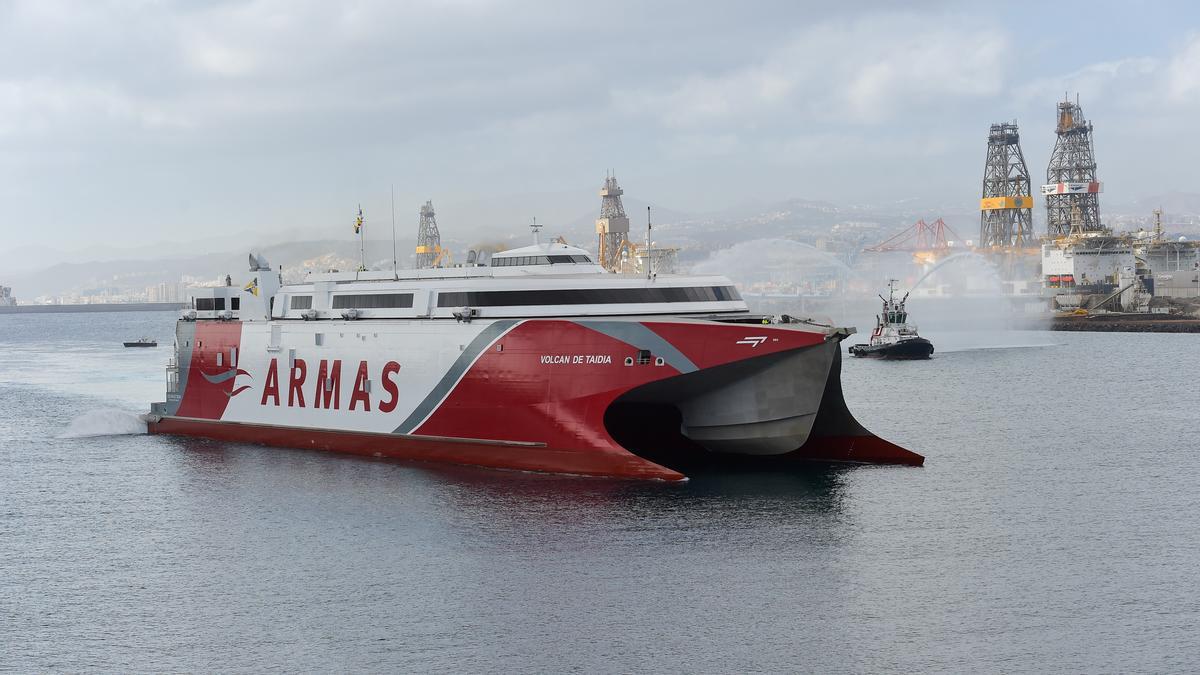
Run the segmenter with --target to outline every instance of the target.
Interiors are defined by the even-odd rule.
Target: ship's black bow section
[[[673,399],[689,391],[696,374],[682,376],[636,389],[617,399],[605,413],[605,426],[614,440],[634,454],[685,474],[713,470],[786,470],[806,461],[923,465],[924,457],[876,436],[862,426],[849,411],[844,399],[841,383],[841,348],[833,344],[833,357],[817,413],[807,440],[793,451],[774,455],[760,455],[713,452],[683,434],[683,416]],[[728,372],[717,372],[714,377],[724,379],[730,376]]]

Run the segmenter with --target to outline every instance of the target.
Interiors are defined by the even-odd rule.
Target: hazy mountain
[[[213,253],[61,263],[45,268],[12,275],[5,284],[13,287],[15,296],[26,301],[39,296],[78,293],[90,294],[108,290],[116,292],[138,289],[165,281],[178,281],[184,276],[215,280],[229,273],[236,282],[248,277],[248,256],[251,246],[241,250],[229,250]],[[295,267],[308,260],[328,255],[348,261],[357,261],[359,257],[358,242],[351,240],[315,240],[286,242],[252,248],[265,256],[272,266]],[[391,241],[365,241],[364,248],[368,262],[383,266],[391,264]],[[396,245],[399,251],[410,252],[414,245],[410,239]],[[405,267],[409,262],[402,258],[400,264]]]
[[[209,238],[193,243],[163,242],[130,248],[75,252],[42,247],[24,247],[0,253],[0,283],[14,287],[14,294],[25,301],[43,295],[139,290],[162,281],[177,281],[184,275],[213,280],[230,273],[236,281],[246,276],[246,255],[251,249],[264,254],[274,267],[282,265],[293,277],[329,265],[352,270],[359,258],[358,243],[347,230],[340,239],[328,238],[329,227],[257,233],[252,247],[244,238]],[[652,204],[655,244],[680,248],[681,260],[700,259],[713,252],[753,239],[785,239],[811,244],[832,238],[852,247],[880,242],[922,219],[931,223],[940,217],[963,239],[972,239],[978,231],[978,212],[969,205],[952,204],[934,208],[917,200],[900,200],[879,205],[861,204],[841,205],[829,201],[797,198],[765,204],[748,204],[714,213],[690,213]],[[452,253],[451,262],[463,262],[468,248],[502,249],[525,245],[532,240],[527,223],[503,219],[465,225],[466,214],[456,208],[438,214],[444,245]],[[574,217],[540,219],[543,241],[562,235],[570,243],[592,249],[595,245],[594,221],[599,212],[599,198],[557,195],[540,196],[559,215],[574,207]],[[1141,199],[1135,206],[1110,205],[1106,212],[1147,214],[1160,205],[1170,214],[1200,214],[1200,194],[1175,192]],[[393,249],[391,239],[371,238],[364,245],[368,267],[390,269]],[[416,222],[398,223],[397,255],[400,268],[411,268]],[[640,242],[644,235],[646,201],[627,196],[622,200],[631,221],[631,238]],[[376,219],[368,232],[378,234],[382,225]],[[488,213],[482,201],[471,208]],[[508,206],[514,220],[517,206]],[[1041,209],[1034,212],[1040,225]]]
[[[1154,195],[1141,198],[1135,201],[1133,205],[1137,211],[1149,215],[1154,209],[1161,208],[1168,214],[1200,214],[1200,194],[1187,192],[1168,192],[1158,195]]]

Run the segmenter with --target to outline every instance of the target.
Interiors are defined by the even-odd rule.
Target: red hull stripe
[[[283,447],[320,450],[359,455],[410,460],[428,461],[540,472],[674,481],[687,479],[684,475],[621,450],[574,450],[548,447],[544,444],[430,436],[338,431],[228,422],[176,417],[164,417],[147,425],[151,434],[172,434]]]
[[[694,325],[675,323],[646,321],[645,326],[658,335],[689,359],[699,370],[753,357],[817,345],[826,342],[826,335],[822,332],[782,329],[767,325],[745,324],[735,324],[708,326],[702,331],[697,331]]]

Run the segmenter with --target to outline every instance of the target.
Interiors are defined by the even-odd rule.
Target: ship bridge
[[[493,255],[488,263],[494,270],[495,276],[507,276],[510,272],[520,274],[603,274],[607,271],[595,262],[586,250],[558,242],[544,244],[538,243],[528,246],[499,252]]]

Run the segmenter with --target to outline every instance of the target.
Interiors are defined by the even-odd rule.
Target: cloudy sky
[[[1190,3],[1006,3],[1001,15],[994,4],[858,2],[505,2],[486,0],[324,1],[0,0],[0,250],[29,245],[74,248],[318,228],[344,233],[356,203],[382,219],[392,183],[403,223],[414,219],[418,204],[434,198],[444,227],[520,225],[528,214],[547,220],[578,215],[575,204],[592,205],[606,169],[615,167],[629,194],[679,210],[704,211],[796,197],[872,203],[916,197],[934,204],[972,203],[978,196],[988,123],[1016,118],[1035,183],[1040,181],[1053,139],[1054,103],[1065,91],[1078,92],[1086,115],[1093,120],[1105,200],[1125,201],[1173,190],[1200,192],[1195,124],[1200,107],[1200,13]]]

